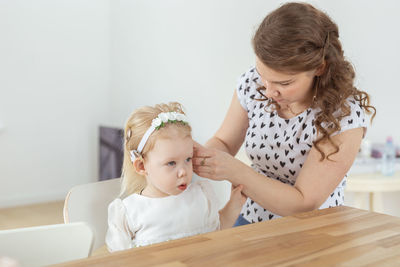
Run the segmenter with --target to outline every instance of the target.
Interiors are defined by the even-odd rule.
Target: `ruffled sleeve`
[[[207,199],[209,212],[208,215],[207,222],[209,226],[213,226],[215,230],[219,229],[220,228],[219,209],[219,201],[217,196],[214,191],[210,182],[206,180],[200,180],[198,182],[203,192]]]
[[[121,199],[118,198],[109,204],[108,209],[108,230],[106,236],[106,244],[110,252],[127,249],[134,247],[134,243],[133,240],[134,236],[130,230],[128,224],[126,214],[126,210],[124,205]]]

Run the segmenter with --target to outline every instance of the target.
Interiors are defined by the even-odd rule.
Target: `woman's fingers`
[[[203,146],[197,142],[193,140],[193,148],[196,150],[203,148]]]
[[[205,158],[212,157],[214,153],[212,149],[207,148],[194,141],[193,144],[194,151],[193,158]]]
[[[193,157],[198,158],[204,158],[211,157],[211,153],[206,149],[202,148],[204,149],[194,149],[194,152]]]
[[[192,160],[193,165],[196,166],[209,166],[211,163],[211,157],[194,157]]]
[[[214,149],[209,149],[204,147],[200,147],[202,148],[195,149],[194,154],[192,160],[193,167],[193,171],[200,176],[208,178],[215,180],[221,180],[226,179],[232,175],[228,172],[232,170],[232,156],[224,152]]]
[[[194,152],[192,160],[193,170],[196,174],[202,177],[209,178],[213,178],[211,174],[212,172],[212,150],[206,148],[194,141]]]
[[[207,173],[211,174],[213,169],[212,168],[211,166],[206,166],[196,165],[198,166],[193,166],[193,171],[197,172],[195,173],[199,172],[203,173]]]

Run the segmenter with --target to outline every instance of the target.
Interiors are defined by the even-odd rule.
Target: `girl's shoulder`
[[[122,199],[120,198],[115,198],[108,206],[108,216],[110,220],[110,218],[119,219],[123,218],[126,214],[126,207],[124,204]]]
[[[110,207],[115,208],[119,208],[124,206],[123,202],[121,198],[117,198],[115,199],[111,202],[110,203],[108,206],[110,209]]]
[[[130,206],[132,203],[137,201],[139,195],[135,193],[136,194],[132,194],[122,199],[119,197],[115,199],[111,202],[110,203],[108,207],[109,211],[111,209],[117,210],[115,209],[122,210],[126,210],[126,207]]]
[[[135,210],[137,206],[141,206],[148,198],[143,196],[136,193],[134,193],[129,195],[124,198],[119,197],[113,200],[109,205],[109,210],[114,209],[125,210],[125,212],[130,211],[131,211],[133,207]]]
[[[199,179],[192,183],[193,188],[197,188],[201,190],[206,192],[213,191],[213,188],[211,182],[206,179]]]
[[[203,178],[198,180],[193,183],[193,186],[199,188],[204,195],[208,200],[208,201],[214,205],[218,205],[219,202],[218,197],[214,190],[214,186],[213,186],[212,182],[206,179]]]

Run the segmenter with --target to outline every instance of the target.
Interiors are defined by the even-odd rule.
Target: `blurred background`
[[[64,199],[69,189],[76,185],[99,180],[99,125],[122,128],[127,117],[136,107],[177,100],[184,105],[192,125],[194,138],[203,144],[220,126],[232,97],[238,77],[255,63],[250,39],[265,15],[286,1],[258,0],[245,1],[233,0],[152,0],[0,0],[0,208]],[[372,103],[377,109],[377,117],[365,136],[372,143],[384,143],[387,136],[392,136],[395,144],[400,143],[400,128],[397,117],[399,104],[400,38],[398,34],[400,2],[393,0],[374,1],[356,0],[321,1],[308,1],[326,12],[338,25],[346,57],[353,63],[357,75],[356,86],[370,94]],[[383,199],[386,213],[399,216],[400,192],[386,193]],[[352,198],[351,192],[346,200],[350,206]]]

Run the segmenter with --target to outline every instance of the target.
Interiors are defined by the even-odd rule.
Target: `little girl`
[[[218,201],[210,183],[205,180],[199,181],[191,184],[193,172],[192,168],[193,142],[191,135],[191,129],[179,103],[160,104],[153,107],[142,107],[133,112],[126,124],[125,131],[124,158],[122,177],[122,187],[120,197],[111,202],[108,209],[108,231],[106,237],[106,243],[109,250],[114,251],[153,244],[159,242],[181,238],[225,228],[232,227],[246,199],[241,193],[242,184],[232,190],[230,199],[223,209],[218,212]]]

